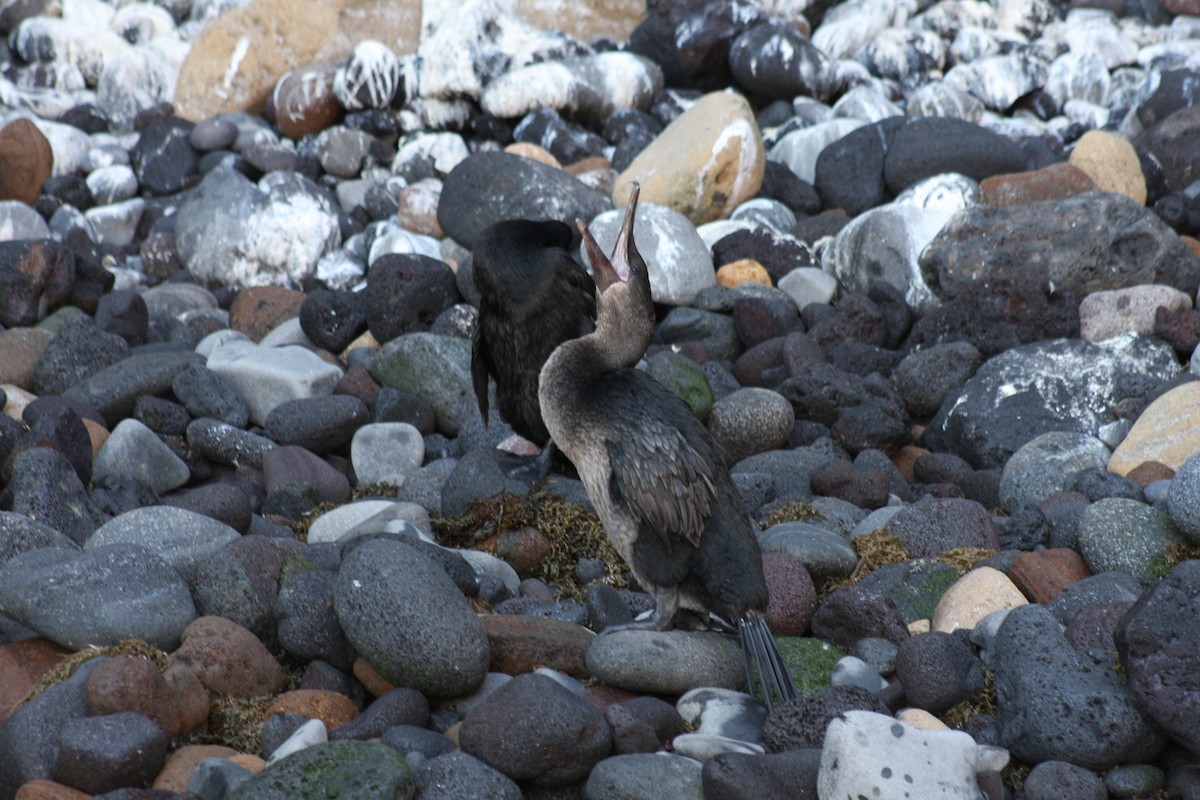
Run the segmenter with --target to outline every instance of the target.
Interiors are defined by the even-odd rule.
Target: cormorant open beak
[[[636,209],[641,186],[634,181],[626,210],[625,216],[616,241],[611,259],[605,256],[582,220],[576,218],[576,224],[580,232],[590,262],[593,268],[593,276],[600,293],[616,282],[627,283],[633,277],[634,271],[630,254],[636,254],[633,232]]]

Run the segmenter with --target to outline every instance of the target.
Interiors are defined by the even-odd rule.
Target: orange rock
[[[175,693],[179,715],[179,733],[184,734],[207,724],[211,703],[209,693],[192,670],[174,664],[162,674]]]
[[[1197,256],[1200,257],[1200,241],[1193,237],[1186,235],[1182,235],[1178,238]]]
[[[168,741],[179,735],[181,718],[178,695],[163,676],[163,670],[146,658],[130,655],[117,655],[104,660],[95,667],[89,675],[85,685],[85,698],[89,715],[98,716],[128,711],[138,712],[150,718],[160,727]]]
[[[1168,466],[1157,461],[1146,461],[1133,468],[1126,476],[1144,488],[1159,480],[1172,478],[1175,474],[1175,470]]]
[[[516,142],[504,148],[504,152],[520,156],[546,164],[555,168],[561,169],[562,165],[550,152],[538,145],[526,142]]]
[[[279,286],[248,287],[239,291],[230,308],[230,327],[247,335],[255,341],[259,341],[276,326],[286,320],[299,315],[299,311],[306,295],[302,292]]]
[[[244,753],[239,753],[229,758],[229,760],[255,773],[261,772],[265,767],[266,763],[265,760],[258,756]]]
[[[731,262],[720,267],[716,273],[717,283],[728,288],[735,288],[744,283],[755,283],[771,286],[772,282],[769,274],[762,264],[752,259],[747,258]]]
[[[111,432],[96,421],[84,417],[83,422],[88,433],[94,459],[105,443]]]
[[[551,553],[553,548],[547,537],[534,527],[527,526],[519,529],[503,531],[481,542],[479,549],[493,553],[514,568],[519,576],[523,578],[532,576]]]
[[[598,170],[611,169],[612,166],[609,160],[601,156],[592,156],[580,160],[564,167],[564,171],[574,176],[578,176],[585,173]]]
[[[25,699],[35,684],[70,652],[47,639],[40,637],[0,645],[0,723],[16,704]]]
[[[300,689],[286,692],[278,696],[265,712],[265,718],[269,718],[275,714],[283,712],[294,712],[311,719],[319,719],[331,730],[355,719],[359,713],[357,705],[348,697],[338,692],[327,690]]]
[[[91,800],[92,795],[64,785],[49,780],[37,779],[23,784],[14,795],[14,800]]]
[[[51,177],[53,165],[53,153],[49,142],[39,128],[27,118],[20,117],[0,130],[0,200],[17,200],[30,206],[34,205],[40,195],[43,183]]]
[[[548,667],[585,680],[591,675],[585,664],[585,657],[588,646],[595,636],[585,628],[561,620],[523,615],[486,615],[481,618],[488,640],[490,655],[489,670],[514,675],[533,671],[540,667]]]
[[[893,464],[897,467],[908,482],[913,483],[915,479],[914,476],[914,463],[921,456],[929,453],[930,451],[924,448],[914,445],[908,445],[901,448],[896,454],[891,457]],[[919,438],[918,434],[914,433],[914,439]]]
[[[437,209],[440,197],[441,186],[440,182],[431,180],[421,180],[401,189],[396,198],[398,207],[396,214],[397,222],[406,230],[440,239],[445,236],[437,219]]]
[[[980,199],[982,204],[999,207],[1064,198],[1095,190],[1097,184],[1080,167],[1060,162],[1039,170],[1019,173],[1005,174],[988,177],[980,183]]]
[[[208,758],[217,757],[230,759],[238,755],[238,751],[232,748],[218,745],[184,745],[169,756],[163,768],[152,784],[152,788],[182,793],[186,791],[190,777],[198,764]]]
[[[363,658],[357,658],[352,667],[353,674],[374,697],[379,697],[397,687],[384,678],[368,663]]]
[[[1067,548],[1056,548],[1024,553],[1015,560],[1008,572],[1009,577],[1021,592],[1034,603],[1047,604],[1069,586],[1092,575],[1079,553]]]

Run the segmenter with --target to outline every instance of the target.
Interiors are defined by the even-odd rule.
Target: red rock
[[[43,183],[52,176],[53,154],[50,144],[39,128],[27,118],[20,117],[0,130],[0,200],[18,200],[30,206],[34,205],[40,195]]]
[[[337,64],[333,62],[312,65],[285,73],[276,84],[271,99],[278,127],[284,135],[297,141],[306,135],[319,132],[337,123],[342,116],[342,109],[334,94],[333,87]]]
[[[514,675],[533,671],[540,667],[549,667],[581,679],[589,678],[590,674],[585,665],[585,657],[588,646],[595,637],[585,628],[561,620],[523,615],[489,615],[481,618],[488,640],[490,652],[489,670]]]
[[[179,730],[181,735],[207,724],[211,706],[211,697],[194,672],[189,669],[174,665],[162,674],[164,678],[176,694],[178,708],[180,713]]]
[[[5,274],[4,296],[0,299],[0,324],[10,328],[32,326],[46,317],[49,312],[69,301],[76,282],[76,267],[74,255],[64,244],[47,240],[20,240],[0,243],[0,272]]]
[[[234,622],[218,616],[204,616],[195,620],[184,629],[181,646],[170,656],[173,663],[194,673],[202,685],[211,692],[240,699],[246,699],[279,692],[285,684],[285,676],[279,664],[258,638],[248,630]]]
[[[334,389],[334,394],[341,394],[357,397],[369,406],[373,406],[381,388],[368,371],[361,363],[354,363],[348,367],[345,373]]]
[[[118,655],[106,659],[97,665],[90,674],[85,685],[85,698],[89,715],[96,716],[131,711],[140,713],[150,718],[160,727],[169,742],[179,734],[181,718],[178,695],[164,677],[161,669],[147,658],[131,655]]]
[[[35,638],[0,645],[0,723],[16,704],[25,699],[35,684],[70,652],[47,639]]]
[[[763,569],[769,592],[769,601],[767,611],[767,623],[776,636],[801,636],[806,632],[817,607],[816,593],[812,579],[804,565],[797,559],[784,553],[765,553],[763,557]]]
[[[1133,468],[1126,476],[1144,488],[1158,480],[1174,478],[1175,470],[1168,466],[1157,461],[1146,461]]]
[[[359,710],[356,704],[348,697],[335,691],[314,689],[299,689],[280,694],[264,713],[266,720],[277,713],[288,712],[297,713],[309,719],[320,719],[329,730],[347,724],[358,716]]]
[[[153,789],[170,791],[180,793],[186,792],[191,775],[200,762],[208,758],[232,758],[238,755],[238,751],[228,747],[219,745],[184,745],[169,756],[166,763],[152,784]]]
[[[535,528],[527,526],[519,529],[504,531],[481,542],[478,548],[493,553],[506,562],[523,578],[532,576],[552,551],[552,546],[547,537]]]
[[[19,788],[14,796],[14,800],[91,800],[92,795],[50,780],[38,779],[27,782]]]
[[[263,286],[243,289],[239,291],[230,308],[230,327],[245,334],[258,342],[276,326],[286,320],[299,315],[300,308],[305,298],[305,293],[278,286]]]
[[[998,175],[984,179],[980,185],[980,199],[983,204],[998,207],[1063,198],[1095,190],[1096,186],[1092,179],[1079,167],[1060,162],[1036,171]]]
[[[363,658],[357,658],[352,667],[353,674],[374,697],[379,697],[397,687],[384,678],[368,663]]]
[[[1035,603],[1047,604],[1067,587],[1092,574],[1079,554],[1067,547],[1024,553],[1016,559],[1008,573],[1009,577],[1025,596]]]

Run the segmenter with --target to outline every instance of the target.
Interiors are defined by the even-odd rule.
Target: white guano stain
[[[707,177],[717,170],[728,148],[732,146],[737,149],[737,175],[721,210],[723,215],[727,214],[746,193],[753,167],[762,148],[754,129],[749,121],[741,117],[734,120],[722,130],[712,145],[709,159],[700,170],[700,174]],[[695,202],[698,208],[703,208],[707,205],[706,196],[713,188],[710,182],[702,181],[697,187]]]
[[[241,64],[250,48],[250,41],[249,37],[244,36],[239,38],[231,55],[229,64],[225,72],[221,86],[214,89],[214,93],[223,99],[228,99],[233,85]]]

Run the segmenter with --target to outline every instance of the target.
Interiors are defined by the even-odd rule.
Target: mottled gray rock
[[[400,539],[394,537],[364,542],[344,557],[335,591],[335,610],[346,635],[362,657],[394,684],[413,687],[432,697],[460,697],[469,694],[483,681],[488,665],[487,636],[473,608],[440,566]]]
[[[550,678],[535,672],[517,676],[483,698],[465,716],[459,734],[459,743],[462,751],[484,762],[514,780],[542,786],[563,786],[582,780],[611,749],[611,729],[600,711]],[[527,720],[529,724],[512,725],[514,719]]]
[[[894,203],[878,207],[859,215],[841,230],[822,254],[822,266],[837,277],[849,290],[865,293],[872,278],[885,280],[902,292],[907,303],[919,313],[936,306],[939,301],[922,272],[917,259],[951,217],[950,212]]]
[[[130,711],[68,720],[62,729],[58,751],[51,773],[55,781],[89,793],[100,794],[124,787],[148,784],[160,772],[166,760],[168,743],[160,727],[146,715]]]
[[[1180,530],[1195,543],[1200,543],[1200,456],[1190,456],[1171,478],[1167,498],[1166,509]]]
[[[807,522],[789,522],[771,526],[760,535],[760,546],[764,552],[783,552],[799,560],[814,577],[837,576],[847,576],[853,572],[858,562],[858,556],[847,539],[822,527]]]
[[[1000,497],[1005,509],[1011,514],[1025,507],[1035,507],[1050,496],[1073,487],[1076,477],[1081,471],[1094,468],[1106,468],[1111,452],[1099,439],[1087,434],[1062,431],[1051,431],[1028,441],[1015,452],[1004,467],[1000,483]]]
[[[604,683],[633,691],[661,694],[679,694],[700,686],[740,689],[745,687],[745,676],[740,649],[734,642],[717,633],[676,630],[658,631],[634,629],[611,632],[593,639],[588,648],[586,662],[589,671]],[[662,659],[664,649],[675,654],[670,660]]]
[[[470,341],[459,337],[446,336],[425,332],[402,334],[385,344],[370,365],[371,375],[383,386],[388,386],[418,396],[434,407],[438,431],[448,436],[456,436],[466,420],[478,417],[478,411],[470,375]]]
[[[597,763],[588,777],[584,789],[584,796],[589,800],[647,800],[668,795],[679,800],[705,800],[701,774],[702,766],[698,761],[675,754],[637,753],[609,757]]]
[[[1169,575],[1142,595],[1120,622],[1114,636],[1136,706],[1173,739],[1195,753],[1200,747],[1200,647],[1194,634],[1200,624],[1200,560],[1187,560],[1176,565]]]
[[[425,455],[424,441],[418,430],[410,424],[402,422],[388,422],[364,425],[355,432],[351,444],[351,460],[358,483],[365,484],[383,482],[399,484],[403,483],[406,475],[421,466]]]
[[[299,346],[266,347],[245,341],[231,341],[214,349],[208,356],[207,365],[208,369],[226,378],[246,402],[251,420],[263,426],[271,411],[286,401],[330,394],[344,373],[341,369],[323,360],[311,351]]]
[[[63,454],[49,448],[35,447],[21,453],[12,461],[12,477],[8,489],[11,493],[11,511],[39,520],[81,546],[103,521],[104,517],[91,500],[77,472]]]
[[[181,486],[190,479],[190,472],[186,464],[152,431],[136,419],[126,419],[117,425],[101,447],[93,462],[93,481],[108,478],[131,477],[141,482],[159,495]]]
[[[291,800],[311,794],[313,783],[319,783],[324,793],[367,800],[388,800],[392,798],[412,796],[416,788],[410,767],[401,754],[384,744],[351,740],[315,744],[276,762],[241,784],[228,795],[228,800]]]
[[[163,395],[169,390],[175,377],[189,364],[202,361],[202,357],[193,352],[165,351],[150,351],[142,353],[135,353],[113,364],[66,389],[62,395],[65,402],[96,408],[108,420],[119,420],[132,415],[136,399],[143,395]]]
[[[484,762],[464,752],[448,752],[419,763],[414,770],[414,776],[423,800],[458,800],[462,798],[493,798],[497,800],[521,800],[524,796],[517,783]]]
[[[1091,192],[1063,199],[998,207],[976,206],[960,212],[938,234],[921,255],[920,263],[927,284],[943,298],[953,297],[982,278],[1032,270],[1058,286],[1070,288],[1082,296],[1094,291],[1124,288],[1141,284],[1165,284],[1189,293],[1200,280],[1200,259],[1149,209],[1116,192]]]
[[[319,259],[342,241],[334,202],[314,184],[295,173],[275,172],[276,178],[256,185],[232,168],[212,170],[193,191],[187,194],[176,218],[176,244],[182,263],[197,279],[221,285],[248,286],[298,284],[313,273]]]
[[[1162,738],[1138,711],[1126,681],[1106,663],[1097,663],[1087,654],[1072,647],[1065,638],[1061,625],[1046,607],[1034,604],[1012,608],[1001,625],[989,654],[989,665],[995,675],[998,709],[996,714],[1001,745],[1028,764],[1060,759],[1095,770],[1105,770],[1120,763],[1134,763],[1152,758],[1162,746]]]
[[[776,392],[763,388],[751,387],[738,390],[715,401],[707,423],[713,436],[724,448],[730,462],[736,462],[755,454],[776,449],[785,443],[793,428],[795,417],[791,404]]]
[[[240,534],[229,526],[210,517],[180,508],[165,505],[138,508],[120,515],[102,525],[85,543],[86,552],[116,544],[133,544],[154,553],[186,578],[190,578],[194,570],[224,546],[240,538]]]
[[[188,426],[186,436],[189,446],[195,451],[214,462],[231,466],[247,466],[261,469],[268,452],[276,448],[276,444],[265,437],[257,435],[212,418],[202,418],[191,421]]]
[[[197,616],[186,582],[161,558],[143,547],[129,544],[117,544],[80,553],[57,548],[29,551],[10,560],[0,571],[0,612],[65,647],[79,649],[90,644],[104,646],[135,637],[169,652],[178,646],[183,629]]]
[[[1165,544],[1185,545],[1187,540],[1166,512],[1138,501],[1122,498],[1106,498],[1088,506],[1083,512],[1079,524],[1078,550],[1093,573],[1098,573],[1116,570],[1130,574],[1144,585],[1150,585],[1160,577],[1169,557]]]
[[[954,452],[978,468],[1002,467],[1020,446],[1048,431],[1072,431],[1096,436],[1123,402],[1143,397],[1179,372],[1179,363],[1170,347],[1154,337],[1127,335],[1096,344],[1077,339],[1055,339],[1012,348],[989,360],[957,392],[950,395],[925,431],[923,442],[930,450]]]
[[[932,345],[910,353],[892,370],[891,380],[897,391],[903,399],[910,414],[922,418],[934,415],[949,395],[957,390],[972,377],[982,362],[981,354],[975,346],[965,340]]]
[[[10,511],[0,511],[0,568],[13,557],[29,550],[44,548],[59,548],[71,550],[78,549],[78,545],[65,535],[45,524],[22,514]]]

